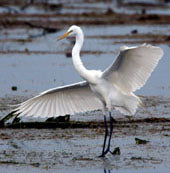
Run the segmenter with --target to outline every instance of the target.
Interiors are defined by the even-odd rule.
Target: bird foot
[[[101,157],[105,157],[105,156],[108,152],[113,153],[109,150],[111,149],[107,149],[100,155],[98,156]]]
[[[113,152],[111,151],[109,150],[111,149],[107,149],[98,157],[105,157],[105,156],[108,152],[112,154],[113,155],[120,155],[120,148],[118,147],[116,148],[115,148]]]
[[[102,154],[98,156],[98,157],[102,158],[106,156],[105,155],[103,152]]]

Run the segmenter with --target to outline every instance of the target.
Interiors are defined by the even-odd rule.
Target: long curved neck
[[[85,68],[80,58],[80,51],[82,47],[84,40],[84,36],[82,31],[80,30],[79,30],[76,35],[76,42],[73,48],[72,53],[72,58],[75,69],[77,70],[81,77],[88,81],[91,79],[89,79],[90,75],[89,76],[90,71]]]

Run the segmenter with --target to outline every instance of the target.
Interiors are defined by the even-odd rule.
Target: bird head
[[[63,39],[69,36],[75,35],[80,29],[81,28],[75,25],[72,25],[65,34],[61,36],[58,40],[58,41]]]

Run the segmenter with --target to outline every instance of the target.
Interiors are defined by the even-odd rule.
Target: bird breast
[[[110,94],[113,94],[116,90],[113,85],[109,83],[105,80],[102,79],[97,82],[99,83],[94,84],[90,84],[90,87],[91,89],[100,100],[106,104],[110,97],[109,98]]]

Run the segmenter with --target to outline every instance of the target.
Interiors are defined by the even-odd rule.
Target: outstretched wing
[[[140,88],[144,85],[154,69],[163,55],[163,52],[161,48],[149,45],[143,44],[143,45],[136,47],[123,47],[120,51],[120,53],[116,60],[109,68],[104,71],[102,77],[109,81],[115,85],[122,90],[122,92],[126,93],[130,93],[135,91]]]
[[[102,103],[97,98],[91,90],[88,83],[84,81],[82,82],[76,83],[71,85],[63,86],[51,89],[44,92],[39,95],[32,98],[20,104],[16,109],[17,110],[16,115],[17,113],[21,114],[18,116],[23,116],[23,115],[27,116],[48,117],[52,117],[62,116],[68,114],[72,114],[76,113],[89,111],[101,109],[102,107]]]

